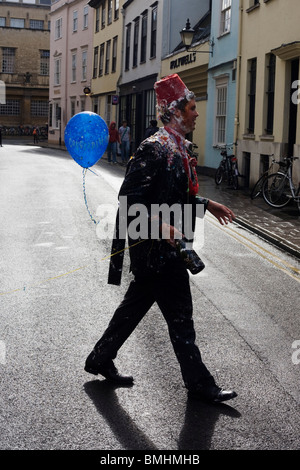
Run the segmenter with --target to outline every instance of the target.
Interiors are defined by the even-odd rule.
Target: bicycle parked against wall
[[[272,159],[271,164],[267,170],[262,174],[253,187],[250,195],[251,199],[254,199],[259,196],[262,192],[262,188],[265,181],[270,174],[274,173],[274,165],[279,165],[279,169],[276,170],[282,169],[282,170],[287,167],[286,161],[277,161],[273,158]],[[271,154],[270,157],[274,156],[274,154]]]
[[[297,203],[299,212],[300,212],[300,182],[297,189],[296,188],[293,182],[292,175],[293,162],[300,157],[287,157],[283,160],[286,162],[286,167],[285,171],[279,171],[275,173],[269,175],[266,179],[263,185],[262,190],[263,197],[266,203],[275,208],[280,208],[285,207],[292,199]]]
[[[232,154],[228,154],[229,150],[233,150],[233,145],[237,145],[234,143],[226,144],[222,146],[215,146],[222,151],[220,153],[222,157],[220,164],[216,171],[215,176],[215,181],[217,185],[221,184],[223,180],[228,182],[229,185],[233,187],[234,190],[238,189],[238,178],[239,174],[237,157]]]

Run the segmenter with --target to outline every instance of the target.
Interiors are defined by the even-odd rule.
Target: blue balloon
[[[94,165],[102,156],[106,150],[109,138],[109,133],[107,125],[103,119],[98,114],[88,111],[84,111],[73,116],[69,121],[65,129],[64,138],[65,144],[69,153],[78,164],[84,168],[88,168]]]

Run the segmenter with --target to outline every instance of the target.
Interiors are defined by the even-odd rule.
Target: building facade
[[[71,0],[67,3],[61,0],[52,3],[51,10],[50,58],[49,123],[49,142],[63,144],[65,127],[72,116],[82,111],[92,111],[91,95],[92,63],[93,17],[93,11],[85,0]]]
[[[48,127],[49,75],[50,35],[50,0],[41,0],[34,3],[23,1],[16,2],[0,1],[0,77],[2,92],[2,98],[0,104],[0,124],[3,134],[9,133],[14,135],[32,133],[33,127]]]
[[[239,0],[222,0],[212,2],[211,36],[214,42],[213,53],[209,58],[208,75],[208,95],[206,119],[207,124],[206,131],[206,136],[205,159],[204,166],[208,169],[214,169],[218,167],[221,158],[218,146],[235,142],[235,117],[237,70],[238,34],[239,28]]]
[[[92,8],[94,18],[93,25],[93,61],[92,84],[91,88],[92,106],[93,111],[101,116],[109,127],[110,121],[118,122],[118,115],[119,93],[118,84],[120,75],[122,54],[122,44],[123,22],[122,12],[123,0],[92,0],[88,3]]]
[[[281,158],[287,155],[300,156],[300,121],[298,101],[300,44],[298,19],[300,11],[300,5],[298,0],[290,0],[286,2],[275,0],[240,0],[240,15],[239,76],[237,95],[238,102],[236,119],[237,123],[238,152],[239,164],[243,173],[249,174],[249,186],[253,185],[269,163],[272,154]],[[294,164],[294,176],[299,182],[300,174],[300,160]]]
[[[191,24],[194,34],[192,44],[188,49],[181,43],[178,44],[179,33],[186,25],[186,20],[181,19],[181,24],[177,31],[177,47],[162,60],[161,71],[161,75],[164,76],[174,73],[178,74],[190,90],[194,92],[196,96],[197,109],[199,116],[196,121],[196,126],[194,131],[187,138],[196,145],[197,160],[199,166],[205,166],[205,147],[207,127],[206,119],[208,88],[208,69],[209,57],[213,52],[210,33],[211,23],[211,19],[210,2],[202,2],[203,11],[198,8],[191,18],[197,18],[196,14],[204,15],[194,24]]]

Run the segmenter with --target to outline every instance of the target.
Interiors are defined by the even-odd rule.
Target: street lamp
[[[180,35],[182,40],[182,42],[186,49],[187,50],[191,47],[195,31],[191,26],[190,21],[191,20],[187,19],[186,26],[180,31]],[[202,53],[208,53],[212,55],[213,55],[213,50],[214,42],[213,40],[209,40],[209,45],[210,43],[211,48],[209,51],[205,51],[193,50],[193,52]],[[196,31],[204,31],[204,28],[200,28]]]
[[[195,30],[191,28],[190,20],[188,19],[187,18],[186,26],[180,32],[180,34],[184,47],[185,45],[187,49],[188,48],[191,46]]]

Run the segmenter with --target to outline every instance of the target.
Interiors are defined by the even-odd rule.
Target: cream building
[[[118,81],[120,76],[122,53],[122,44],[123,22],[122,14],[123,0],[91,0],[89,3],[93,13],[93,57],[91,89],[92,110],[103,118],[109,127],[111,121],[119,122],[117,114],[119,106]]]
[[[239,40],[237,100],[235,123],[235,133],[238,143],[238,155],[241,172],[248,177],[250,187],[254,184],[264,169],[268,167],[271,153],[281,158],[287,155],[300,156],[300,120],[298,102],[299,74],[300,41],[299,32],[300,0],[240,0],[240,36]],[[299,181],[300,173],[300,159],[294,164],[294,178]]]
[[[207,94],[207,89],[209,53],[198,53],[201,51],[210,51],[209,35],[205,39],[200,41],[191,47],[188,51],[182,48],[169,55],[162,61],[161,70],[161,75],[166,76],[173,73],[177,73],[181,78],[190,90],[194,92],[196,96],[197,112],[200,114],[196,121],[196,126],[192,136],[189,136],[197,147],[196,151],[198,155],[198,166],[205,166],[206,120]]]

